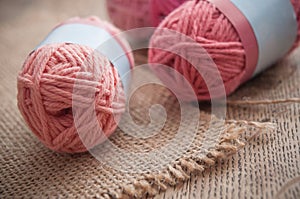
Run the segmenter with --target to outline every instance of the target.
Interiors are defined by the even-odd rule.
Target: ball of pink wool
[[[82,45],[66,43],[61,43],[57,44],[50,44],[42,46],[31,53],[27,58],[18,76],[18,106],[20,111],[29,127],[36,136],[49,148],[55,151],[71,153],[84,152],[105,141],[116,129],[120,116],[124,109],[125,101],[124,92],[120,83],[120,78],[117,70],[106,57],[96,53],[94,49]],[[94,17],[84,19],[73,18],[63,23],[77,23],[94,25],[98,27],[103,28],[113,34],[120,32],[111,25]],[[94,108],[85,107],[90,101],[92,96],[79,95],[74,97],[75,82],[78,89],[84,92],[89,90],[93,91]],[[77,110],[77,124],[74,119],[73,100],[78,100],[77,104],[85,108]],[[130,52],[128,44],[120,39],[119,41],[127,52]],[[95,120],[92,119],[93,116],[89,110],[95,110]],[[128,57],[133,64],[133,56],[129,53]],[[97,131],[96,125],[98,125],[102,131]],[[78,134],[77,128],[80,128],[81,134]]]
[[[183,58],[177,55],[164,50],[159,49],[163,45],[172,39],[173,35],[167,33],[162,29],[174,30],[190,37],[202,46],[207,52],[217,66],[219,72],[224,84],[226,95],[228,95],[235,91],[241,84],[242,79],[245,74],[245,51],[241,42],[240,37],[228,18],[223,14],[211,3],[204,0],[198,1],[188,1],[180,6],[165,18],[153,35],[150,41],[149,55],[148,59],[150,63],[157,63],[169,66],[175,69],[185,77],[188,82],[192,85],[199,100],[210,100],[211,96],[203,78],[194,67]],[[297,16],[298,26],[298,36],[293,48],[298,45],[300,38],[300,0],[290,0]],[[187,56],[198,56],[193,53],[193,48],[187,44],[178,42],[173,46],[168,46],[169,49],[176,48],[186,52]],[[184,93],[185,87],[174,78],[174,81],[177,86],[178,92]],[[220,85],[216,84],[214,88],[209,88],[217,90]],[[217,98],[222,96],[213,96]]]
[[[187,0],[139,0],[107,0],[107,7],[108,13],[113,23],[118,27],[123,30],[128,30],[136,28],[148,27],[152,26],[156,27],[168,14],[178,7]]]
[[[158,26],[165,17],[174,10],[186,1],[188,0],[150,0],[151,14],[151,20],[152,24],[154,27]]]
[[[136,28],[147,27],[151,26],[150,15],[150,0],[107,0],[107,8],[109,16],[113,24],[117,26],[119,28],[123,30],[128,30]]]

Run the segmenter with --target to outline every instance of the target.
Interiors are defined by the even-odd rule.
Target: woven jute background
[[[30,198],[52,197],[57,198],[66,197],[131,198],[135,197],[180,198],[300,198],[300,107],[299,103],[290,103],[263,105],[228,105],[225,124],[219,119],[209,113],[209,104],[201,104],[202,110],[199,119],[199,127],[195,130],[189,123],[183,124],[186,133],[195,131],[194,138],[185,152],[176,156],[178,141],[173,142],[174,147],[166,154],[157,154],[171,156],[172,161],[155,170],[149,170],[149,162],[141,156],[138,160],[130,153],[146,153],[158,149],[174,138],[179,127],[180,111],[178,102],[171,92],[161,86],[149,85],[140,88],[132,98],[130,105],[133,121],[140,125],[145,125],[149,123],[148,109],[153,104],[159,103],[164,106],[168,117],[163,128],[148,138],[138,138],[134,135],[144,136],[139,127],[125,126],[132,133],[128,135],[119,129],[110,139],[111,143],[127,152],[122,158],[113,155],[108,148],[99,146],[99,151],[108,154],[116,165],[138,165],[139,171],[133,172],[124,172],[100,161],[88,153],[72,155],[55,153],[44,147],[30,131],[24,122],[16,106],[16,78],[24,60],[28,54],[58,22],[77,15],[85,16],[92,14],[105,18],[104,5],[102,1],[91,0],[65,1],[30,0],[26,1],[7,1],[0,1],[0,98],[1,102],[0,111],[0,197],[7,198],[23,197]],[[299,98],[300,94],[300,51],[296,52],[240,88],[229,100],[271,100],[291,98]],[[211,146],[202,157],[198,155],[206,138],[211,138]],[[145,52],[136,52],[137,64],[146,62]],[[159,164],[160,156],[152,158],[151,164]],[[185,104],[187,110],[199,109],[192,104]],[[268,123],[276,124],[275,129],[269,128]],[[214,123],[213,128],[208,128],[209,121]],[[220,136],[215,137],[213,132],[220,132]],[[149,75],[151,71],[143,71]]]

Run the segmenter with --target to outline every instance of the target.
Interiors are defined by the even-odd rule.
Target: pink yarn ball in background
[[[169,66],[175,69],[184,76],[193,87],[196,94],[199,100],[210,100],[211,97],[207,87],[202,77],[192,65],[179,56],[163,50],[158,49],[162,44],[172,39],[172,35],[164,34],[162,30],[165,28],[179,32],[190,37],[202,46],[207,52],[213,60],[217,67],[223,81],[225,88],[226,94],[229,95],[239,87],[245,74],[245,52],[239,36],[237,32],[227,17],[218,10],[214,5],[207,1],[204,0],[188,1],[175,10],[164,19],[155,32],[150,40],[149,57],[149,63],[157,63]],[[299,42],[300,34],[300,0],[290,0],[297,16],[298,26],[298,37],[293,48],[295,48]],[[184,50],[189,56],[198,56],[192,53],[192,47],[185,43],[180,43],[180,42],[173,46],[169,46],[169,49],[175,48]],[[178,92],[184,92],[185,87],[178,82],[177,83]],[[221,85],[217,84],[216,88]],[[173,80],[176,84],[176,79]]]
[[[172,11],[187,0],[162,0],[164,1],[156,0],[106,0],[108,14],[111,20],[111,22],[119,28],[125,31],[134,29],[138,28],[149,27],[157,27],[162,20]],[[149,30],[145,30],[145,32],[141,31],[133,32],[130,33],[129,40],[134,42],[138,42],[149,39],[153,32]]]
[[[151,26],[150,15],[150,0],[107,0],[107,6],[108,14],[113,24],[117,26],[119,28],[123,30],[128,30],[136,28],[147,27]]]
[[[158,26],[165,17],[174,10],[186,1],[188,0],[150,0],[151,8],[151,18],[152,24],[154,27]]]
[[[156,27],[168,14],[178,7],[187,0],[127,0],[107,0],[107,8],[109,16],[111,19],[112,23],[118,27],[123,30],[128,30],[136,28],[148,27],[152,26]]]
[[[46,146],[55,151],[72,153],[83,152],[106,140],[106,138],[112,134],[117,127],[118,121],[125,106],[125,98],[123,89],[119,87],[120,78],[117,70],[108,59],[95,52],[95,50],[87,46],[67,43],[60,43],[58,44],[50,44],[42,46],[34,51],[28,56],[18,77],[18,107],[28,125],[32,131]],[[83,129],[83,134],[79,137],[73,115],[72,104],[74,99],[82,101],[82,105],[91,99],[87,96],[73,96],[75,81],[79,82],[79,86],[83,91],[91,89],[94,91],[94,108],[97,122],[91,123],[92,114],[88,111],[79,112],[80,128]],[[77,23],[94,25],[98,27],[103,28],[113,34],[120,32],[111,25],[94,17],[84,19],[74,18],[67,21],[62,24],[71,23]],[[124,47],[124,51],[130,52],[129,45],[124,41],[120,39],[119,42]],[[95,125],[99,125],[103,132],[96,131]],[[133,65],[133,57],[129,52],[128,57]],[[88,140],[87,144],[82,142],[81,136]]]

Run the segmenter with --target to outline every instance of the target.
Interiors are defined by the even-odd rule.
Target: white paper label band
[[[252,27],[256,37],[258,45],[259,56],[256,68],[254,75],[259,73],[268,67],[273,64],[285,55],[286,55],[293,45],[297,37],[297,32],[298,26],[297,22],[296,15],[290,1],[291,0],[231,0],[235,6],[239,8],[248,20]]]
[[[58,27],[53,30],[36,48],[36,49],[44,45],[56,43],[70,43],[88,46],[96,50],[108,58],[117,70],[121,79],[124,89],[125,93],[129,92],[130,74],[130,68],[131,64],[125,52],[122,47],[116,39],[107,31],[98,27],[92,25],[84,24],[79,24],[74,23],[70,24],[65,24]]]
[[[290,0],[214,0],[207,0],[212,3],[230,20],[237,31],[238,32],[245,49],[246,57],[246,67],[251,67],[245,70],[252,73],[247,75],[246,80],[256,75],[278,61],[278,60],[286,55],[293,45],[297,37],[297,32],[298,26],[295,12],[291,3]]]

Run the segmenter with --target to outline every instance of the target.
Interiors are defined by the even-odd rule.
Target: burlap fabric
[[[123,172],[101,162],[88,153],[72,155],[55,153],[44,147],[35,137],[26,126],[16,106],[16,76],[27,54],[51,29],[56,23],[74,15],[80,14],[84,15],[93,13],[97,15],[103,16],[101,2],[92,1],[75,1],[70,7],[70,1],[1,1],[0,6],[0,53],[0,82],[1,104],[0,112],[1,160],[0,196],[4,198],[24,197],[29,198],[54,197],[69,197],[126,198],[154,196],[161,198],[173,197],[178,198],[262,198],[299,198],[300,190],[299,178],[300,174],[300,137],[299,133],[300,117],[299,104],[295,103],[284,104],[231,106],[227,108],[227,121],[224,126],[220,120],[209,114],[209,108],[205,112],[201,112],[200,125],[188,150],[163,167],[157,170],[140,173],[131,173]],[[160,103],[165,106],[168,117],[164,128],[148,139],[136,139],[134,135],[144,133],[131,126],[124,126],[133,133],[127,136],[119,129],[110,139],[112,143],[128,152],[148,152],[159,148],[176,136],[180,116],[177,101],[168,90],[158,86],[148,85],[138,90],[130,105],[134,122],[141,125],[149,123],[148,109],[151,104]],[[300,93],[299,82],[300,73],[298,68],[300,64],[299,53],[296,52],[291,56],[242,87],[231,99],[241,99],[246,97],[250,99],[278,99],[299,97]],[[147,169],[147,162],[143,158],[135,159],[130,154],[120,159],[110,156],[119,165],[131,163],[142,164],[140,168]],[[216,131],[221,133],[220,137],[211,137],[212,146],[203,157],[199,156],[205,136],[213,135]],[[276,130],[266,130],[265,122],[270,122],[276,124]],[[145,61],[145,56],[137,52],[136,57],[139,63]],[[229,120],[255,121],[260,123],[235,123]],[[207,132],[208,124],[213,119],[215,126]],[[187,133],[194,130],[187,123],[185,127]],[[177,154],[175,146],[167,155]],[[109,149],[98,148],[104,153],[109,153]],[[186,104],[187,108],[194,109],[193,104]],[[263,134],[252,140],[251,138],[261,132]],[[168,187],[177,187],[176,191]],[[205,109],[208,104],[204,104],[202,108]],[[95,5],[99,4],[99,10]],[[239,153],[235,153],[243,147]]]

